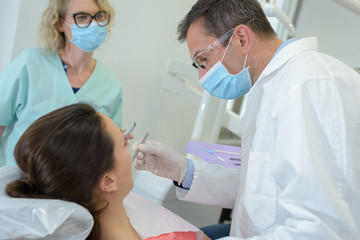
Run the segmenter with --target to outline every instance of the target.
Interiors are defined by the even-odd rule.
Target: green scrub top
[[[97,61],[94,71],[88,80],[75,95],[63,67],[58,53],[52,54],[41,48],[32,48],[24,51],[0,74],[0,126],[5,126],[5,129],[0,139],[0,167],[5,165],[10,166],[16,166],[13,152],[16,144],[19,138],[32,122],[42,116],[54,110],[67,105],[80,102],[91,104],[96,110],[108,116],[121,128],[122,126],[122,86],[115,76],[105,69],[103,65]]]

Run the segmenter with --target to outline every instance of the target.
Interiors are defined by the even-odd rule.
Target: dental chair
[[[11,182],[22,177],[21,170],[17,167],[2,167],[0,170],[0,240],[26,239],[69,240],[82,240],[86,238],[90,232],[93,226],[93,219],[90,213],[86,209],[79,205],[74,203],[61,200],[47,199],[16,198],[9,197],[5,191],[6,185]],[[130,193],[124,200],[124,205],[128,216],[132,225],[137,231],[142,238],[147,238],[175,232],[195,232],[197,240],[203,239],[203,234],[198,228],[167,209],[135,193]]]
[[[73,240],[85,239],[91,231],[93,224],[93,219],[91,215],[86,209],[79,205],[74,203],[60,200],[46,199],[11,198],[5,192],[6,185],[11,182],[22,177],[21,171],[16,167],[2,167],[0,170],[0,240],[25,239],[44,239]]]

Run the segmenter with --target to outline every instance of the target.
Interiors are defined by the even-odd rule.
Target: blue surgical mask
[[[69,41],[81,49],[86,52],[92,52],[97,48],[104,42],[106,35],[107,31],[107,27],[105,26],[100,26],[95,22],[91,23],[88,27],[84,28],[81,28],[74,24],[69,25],[65,21],[65,23],[71,27],[72,33],[72,39]]]
[[[231,38],[222,58],[221,61],[218,62],[212,67],[209,70],[199,81],[203,88],[207,90],[211,96],[215,96],[219,98],[226,99],[234,99],[244,95],[249,91],[252,85],[251,78],[249,72],[249,67],[245,68],[247,58],[246,54],[243,69],[241,72],[235,75],[230,74],[222,63],[231,41],[232,37]]]

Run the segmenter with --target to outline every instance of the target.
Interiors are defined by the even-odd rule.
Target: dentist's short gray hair
[[[246,24],[260,39],[271,39],[277,35],[271,26],[263,11],[261,6],[257,0],[198,0],[180,23],[177,30],[178,35],[178,39],[181,43],[186,40],[187,35],[190,25],[200,19],[204,28],[208,35],[218,38],[233,28],[241,24]]]

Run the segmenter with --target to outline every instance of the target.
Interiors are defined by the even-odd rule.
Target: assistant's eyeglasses
[[[80,28],[87,28],[91,23],[94,18],[96,22],[99,26],[107,26],[110,20],[110,14],[105,11],[100,11],[93,16],[88,13],[83,13],[83,12],[72,14],[69,15],[72,16],[76,25]]]

